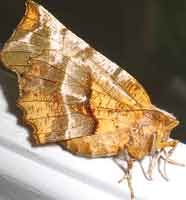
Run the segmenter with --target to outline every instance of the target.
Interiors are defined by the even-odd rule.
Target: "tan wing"
[[[5,65],[11,70],[17,72],[20,90],[20,97],[18,101],[18,106],[21,107],[24,113],[24,120],[32,126],[34,130],[34,137],[36,143],[42,144],[59,141],[91,134],[94,132],[95,122],[89,111],[88,98],[90,81],[89,72],[84,67],[74,63],[70,59],[70,57],[64,55],[63,49],[69,50],[73,46],[67,43],[64,48],[64,40],[66,28],[61,24],[41,6],[31,1],[27,1],[27,7],[25,15],[15,31],[9,40],[5,45],[1,53],[1,58]]]
[[[137,109],[144,106],[147,107],[151,104],[149,98],[142,86],[131,76],[125,71],[115,64],[93,49],[84,41],[70,31],[41,6],[32,1],[28,0],[26,13],[16,30],[5,45],[1,54],[1,59],[9,69],[16,72],[19,80],[20,94],[20,98],[18,104],[23,110],[25,114],[24,118],[34,129],[34,134],[37,143],[42,143],[53,142],[91,134],[95,132],[95,123],[97,120],[93,114],[92,108],[89,102],[90,85],[95,82],[111,99],[127,108]],[[116,113],[118,111],[114,108]]]
[[[177,125],[177,123],[171,114],[167,119],[168,114],[161,110],[161,111],[154,107],[154,110],[142,109],[136,109],[126,104],[121,103],[110,96],[102,87],[102,86],[93,81],[91,87],[90,103],[90,107],[92,114],[96,120],[97,124],[94,135],[86,136],[80,138],[76,138],[63,142],[62,145],[72,153],[89,157],[101,157],[117,155],[121,151],[125,150],[126,148],[135,159],[140,159],[144,156],[148,154],[153,150],[154,140],[157,133],[159,137],[164,139],[166,141],[170,133],[167,129],[169,123],[169,127],[172,128]]]
[[[95,80],[107,90],[111,92],[111,95],[116,90],[120,91],[121,95],[117,97],[117,96],[113,94],[112,96],[118,100],[128,104],[128,105],[147,108],[152,105],[149,97],[147,93],[140,83],[132,76],[122,68],[113,62],[111,61],[100,53],[96,51],[95,50],[91,57],[88,61],[89,65],[89,67],[90,65],[94,72],[94,76]],[[101,74],[105,73],[105,77],[110,77],[106,79],[108,79],[110,84],[109,85],[107,80],[105,83],[105,80]]]
[[[126,104],[119,102],[110,96],[102,87],[102,86],[93,81],[91,87],[91,93],[89,103],[90,101],[90,108],[94,117],[97,121],[97,125],[95,131],[95,135],[92,135],[79,138],[72,139],[62,143],[64,147],[73,153],[89,157],[100,157],[111,156],[116,155],[128,145],[130,137],[130,133],[135,127],[136,122],[142,118],[145,113],[141,110],[134,110],[133,108]]]

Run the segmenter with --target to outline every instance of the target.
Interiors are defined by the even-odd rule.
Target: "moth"
[[[30,0],[26,0],[26,13],[10,38],[5,44],[1,52],[1,60],[6,67],[17,74],[19,89],[19,98],[17,102],[18,107],[23,111],[23,121],[31,126],[33,130],[33,139],[35,144],[40,145],[52,143],[56,143],[61,145],[69,151],[75,154],[92,158],[103,157],[115,157],[121,154],[127,166],[121,166],[125,174],[123,178],[127,179],[129,188],[131,192],[131,199],[135,199],[131,181],[132,176],[131,172],[134,161],[138,161],[141,164],[142,170],[147,179],[151,179],[152,173],[156,163],[162,160],[166,163],[178,164],[170,158],[178,142],[169,138],[171,130],[179,124],[178,120],[171,114],[154,106],[145,90],[139,82],[122,68],[111,61],[73,33],[62,24],[44,8],[40,5]],[[145,171],[141,163],[146,156],[151,158],[148,171]],[[160,171],[163,177],[166,178],[166,172]]]

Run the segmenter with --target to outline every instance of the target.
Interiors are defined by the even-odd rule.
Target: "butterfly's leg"
[[[147,180],[151,181],[152,179],[152,177],[149,177],[149,175],[144,168],[143,163],[142,165],[142,160],[140,160],[139,163],[140,166],[143,174]]]
[[[125,156],[125,160],[127,165],[126,167],[120,163],[115,160],[117,164],[123,171],[124,172],[124,176],[117,182],[121,183],[121,182],[126,179],[127,181],[131,196],[131,200],[135,200],[134,191],[132,185],[132,173],[131,173],[133,165],[134,160],[132,158],[131,159],[127,153],[124,153],[128,155]]]
[[[181,166],[185,166],[185,164],[177,162],[177,161],[170,159],[170,158],[174,152],[176,148],[176,146],[172,147],[168,152],[164,149],[163,151],[164,153],[164,157],[162,154],[161,159],[165,160],[169,163],[175,165]]]
[[[118,183],[120,183],[127,178],[127,173],[128,173],[126,168],[122,167],[122,169],[124,173],[123,177],[118,180]]]
[[[144,175],[147,180],[151,181],[152,179],[152,174],[157,162],[158,162],[158,169],[162,177],[166,179],[167,181],[168,179],[166,173],[166,169],[165,169],[166,167],[164,162],[164,169],[163,173],[160,167],[162,159],[161,161],[161,159],[162,151],[157,151],[151,156],[150,157],[150,161],[149,166],[147,172],[145,170],[142,164],[142,160],[140,161],[139,162],[141,168]]]
[[[179,141],[175,140],[171,140],[173,141],[169,141],[166,143],[164,143],[164,148],[162,148],[162,153],[158,160],[158,169],[162,177],[166,180],[168,180],[167,173],[166,174],[166,169],[167,163],[168,163],[180,166],[186,166],[182,163],[178,163],[178,162],[171,159],[170,158],[171,156],[174,152],[176,148],[176,146]],[[161,161],[163,161],[163,173],[160,168],[161,164]],[[166,151],[165,147],[173,147],[168,151]]]
[[[132,185],[132,172],[131,174],[133,164],[133,160],[131,158],[128,162],[127,160],[128,167],[127,172],[127,178],[126,176],[128,185],[131,195],[131,200],[134,200],[135,199],[134,192]]]
[[[157,134],[155,132],[153,135],[152,133],[151,141],[151,145],[149,155],[150,153],[149,157],[150,161],[149,162],[149,166],[147,172],[145,170],[142,164],[142,161],[139,161],[140,165],[141,168],[144,175],[147,180],[152,180],[152,174],[158,160],[160,156],[161,152],[157,150],[156,149]]]
[[[171,159],[166,159],[167,162],[171,164],[179,166],[184,167],[186,166],[184,163],[181,163]],[[163,159],[165,159],[164,156]]]
[[[152,179],[152,175],[153,171],[156,166],[156,164],[158,161],[160,157],[162,152],[161,151],[158,151],[154,152],[155,153],[151,156],[151,160],[149,164],[148,172],[147,172],[149,177]]]
[[[162,160],[164,161],[163,164],[163,170],[162,172],[161,167],[162,155],[161,155],[158,160],[158,170],[162,177],[167,181],[169,180],[167,175],[166,168],[167,161],[166,160]]]

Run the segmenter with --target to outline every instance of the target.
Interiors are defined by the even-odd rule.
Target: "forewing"
[[[17,73],[19,82],[20,92],[20,97],[18,104],[23,110],[25,114],[24,118],[26,122],[31,124],[34,129],[34,136],[37,143],[42,143],[54,142],[100,132],[97,130],[102,130],[114,132],[115,128],[108,129],[113,122],[112,118],[116,121],[121,114],[112,114],[110,119],[110,113],[120,113],[119,110],[126,110],[134,110],[143,108],[151,105],[149,97],[141,85],[130,75],[123,69],[92,48],[84,41],[71,32],[47,11],[41,6],[29,0],[27,3],[27,9],[25,15],[15,31],[9,40],[5,45],[1,54],[2,60],[8,68]],[[104,98],[103,102],[107,101],[107,96],[110,101],[117,102],[115,107],[106,114],[100,111],[99,100],[94,101],[99,94],[95,93],[96,88],[92,87],[96,83],[101,88]],[[128,117],[121,117],[117,123],[124,124],[127,126],[136,118],[136,114],[124,114]],[[108,104],[103,108],[108,111]]]
[[[108,90],[111,91],[111,95],[113,92],[113,97],[117,95],[114,95],[115,91],[116,91],[122,94],[123,93],[118,99],[120,98],[121,101],[131,106],[134,106],[147,108],[151,103],[150,99],[147,93],[141,84],[132,76],[122,68],[113,62],[97,51],[94,51],[91,58],[88,61],[89,64],[95,72],[94,75],[96,81]],[[105,73],[106,80],[105,82],[105,78],[103,78],[102,73]],[[99,73],[95,73],[99,71],[101,71]]]
[[[34,134],[33,135],[36,143],[42,144],[59,141],[91,134],[94,132],[95,122],[89,111],[88,98],[90,90],[90,76],[88,71],[82,64],[81,66],[71,61],[70,57],[64,55],[64,49],[71,51],[72,45],[66,42],[66,46],[64,48],[64,40],[66,28],[61,24],[50,14],[42,7],[31,1],[27,1],[27,7],[25,15],[15,31],[9,40],[5,45],[1,53],[1,58],[5,65],[11,70],[17,72],[20,91],[20,97],[18,101],[18,106],[21,107],[24,113],[24,120],[32,126],[34,130]]]

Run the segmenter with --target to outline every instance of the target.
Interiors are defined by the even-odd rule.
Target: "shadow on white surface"
[[[46,196],[33,188],[24,184],[24,185],[17,180],[12,178],[13,177],[4,176],[0,176],[0,200],[37,200],[52,200]]]

